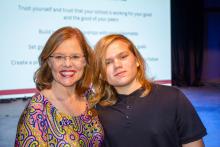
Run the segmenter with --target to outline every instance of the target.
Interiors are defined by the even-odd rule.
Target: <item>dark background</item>
[[[220,0],[171,0],[171,33],[172,69],[172,84],[178,86],[201,86],[205,84],[213,84],[220,85]]]

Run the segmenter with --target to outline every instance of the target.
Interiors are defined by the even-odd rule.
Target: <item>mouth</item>
[[[125,75],[126,71],[122,71],[118,72],[115,74],[113,75],[116,77],[123,77]]]
[[[73,77],[77,71],[75,70],[63,70],[61,71],[60,72],[61,76],[66,77]]]

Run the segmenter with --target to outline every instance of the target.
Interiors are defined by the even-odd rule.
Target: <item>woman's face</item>
[[[136,89],[138,85],[139,87],[139,82],[136,80],[137,68],[139,65],[133,53],[129,50],[129,46],[124,42],[120,40],[116,40],[118,41],[115,41],[107,47],[106,53],[105,55],[106,73],[107,81],[110,85],[114,86],[116,90],[120,93],[124,93],[124,90],[129,90]]]
[[[56,84],[61,85],[65,87],[70,87],[75,85],[77,81],[79,81],[81,78],[83,74],[85,65],[86,65],[86,61],[84,57],[83,50],[82,50],[78,41],[76,38],[71,38],[67,40],[66,40],[58,46],[56,50],[53,52],[48,61],[49,66],[51,69],[53,77],[53,83]]]

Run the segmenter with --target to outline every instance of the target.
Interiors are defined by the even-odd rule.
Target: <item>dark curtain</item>
[[[171,42],[172,72],[172,85],[181,86],[197,86],[201,85],[202,68],[203,54],[203,29],[204,31],[203,25],[204,21],[203,20],[204,16],[203,9],[204,11],[203,4],[203,0],[171,0],[171,36],[172,44]]]

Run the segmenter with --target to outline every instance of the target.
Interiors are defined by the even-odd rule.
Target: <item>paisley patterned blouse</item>
[[[34,95],[29,103],[23,112],[21,116],[18,124],[16,137],[15,142],[15,146],[26,146],[33,146],[46,147],[44,146],[57,147],[97,147],[101,146],[104,138],[104,132],[102,127],[99,121],[97,114],[95,110],[89,110],[87,109],[85,113],[78,116],[71,116],[60,112],[42,95],[39,93]]]

